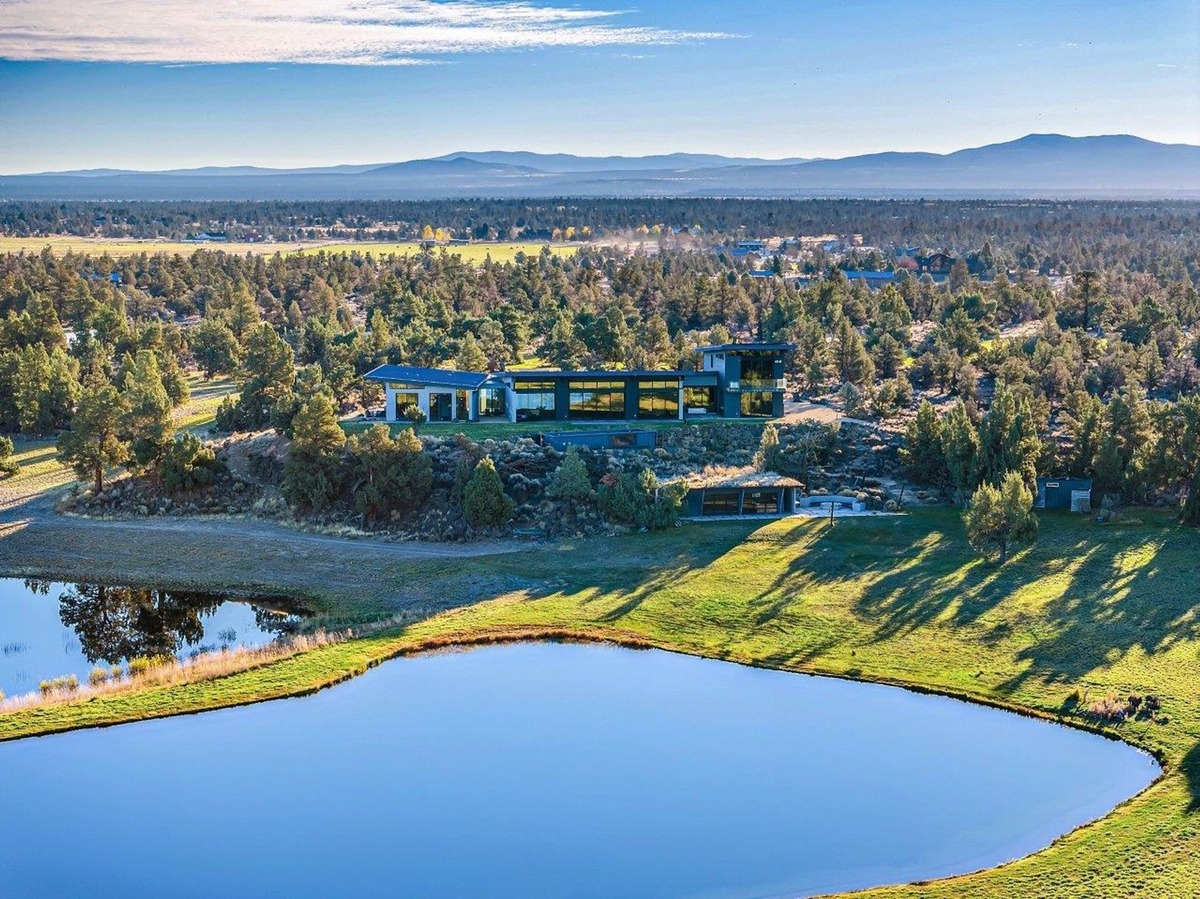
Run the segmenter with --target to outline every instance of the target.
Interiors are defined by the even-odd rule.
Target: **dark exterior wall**
[[[724,376],[720,383],[720,392],[721,396],[719,406],[722,416],[730,418],[740,417],[741,412],[739,391],[730,390],[728,386],[731,382],[738,382],[740,387],[741,369],[741,358],[734,353],[725,353],[725,371]]]
[[[569,419],[569,402],[570,398],[569,383],[566,379],[560,379],[555,382],[555,416],[556,420],[565,421]]]

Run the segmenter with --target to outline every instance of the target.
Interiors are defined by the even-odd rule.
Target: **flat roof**
[[[534,380],[559,379],[602,380],[627,379],[679,379],[694,373],[688,371],[674,370],[551,370],[526,369],[518,371],[497,372],[494,377],[509,377],[515,380],[521,379]]]
[[[466,372],[453,370],[384,364],[363,375],[364,379],[385,382],[404,382],[464,389],[477,389],[491,377],[488,373]]]
[[[777,343],[754,342],[750,343],[732,343],[700,347],[697,350],[702,353],[716,352],[763,351],[787,352],[795,350],[796,346],[790,343]]]

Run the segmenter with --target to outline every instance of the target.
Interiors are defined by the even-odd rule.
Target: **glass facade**
[[[779,488],[762,488],[760,489],[747,489],[744,493],[742,505],[742,514],[776,514],[779,510],[780,492]]]
[[[442,392],[430,392],[429,397],[429,411],[428,420],[434,422],[447,422],[452,420],[452,410],[453,394]]]
[[[742,416],[751,417],[771,417],[773,413],[773,391],[755,391],[743,390],[740,399]]]
[[[701,515],[739,515],[739,491],[735,489],[727,490],[706,490],[703,495]]]
[[[396,400],[396,413],[398,417],[403,417],[408,409],[413,408],[419,408],[419,394],[415,392],[400,392],[395,394]]]
[[[638,408],[637,417],[644,419],[678,419],[680,410],[678,381],[643,381],[638,383]]]
[[[507,417],[507,406],[506,402],[507,392],[504,388],[485,388],[479,391],[479,417]]]
[[[760,388],[771,388],[775,387],[774,366],[775,357],[771,355],[746,355],[741,358],[741,374],[740,379],[743,389]]]
[[[611,381],[605,380],[569,381],[569,419],[595,419],[602,420],[623,419],[625,415],[625,382],[618,380]]]
[[[528,421],[551,420],[556,417],[555,386],[553,379],[545,381],[518,381],[514,383],[515,399],[515,417],[517,422]]]
[[[718,414],[718,389],[713,386],[699,386],[697,387],[685,387],[684,394],[684,404],[688,414]]]

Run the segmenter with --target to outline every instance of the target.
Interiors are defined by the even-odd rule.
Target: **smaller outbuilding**
[[[1091,503],[1092,479],[1066,477],[1056,478],[1046,477],[1037,479],[1037,496],[1035,500],[1035,508],[1068,510],[1085,513],[1091,513]]]
[[[781,516],[794,514],[798,494],[803,491],[803,485],[794,479],[779,474],[750,471],[731,475],[699,475],[686,479],[688,490],[684,500],[683,515],[690,518],[717,516]]]

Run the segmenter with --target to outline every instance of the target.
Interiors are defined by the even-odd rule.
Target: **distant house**
[[[185,239],[189,242],[224,242],[228,240],[228,235],[224,232],[209,232],[205,231]]]
[[[861,281],[870,289],[877,290],[896,281],[896,273],[891,271],[874,271],[848,270],[843,273],[850,282]]]
[[[916,257],[917,270],[922,273],[928,273],[932,275],[948,275],[957,259],[944,252],[936,252],[930,255]]]

